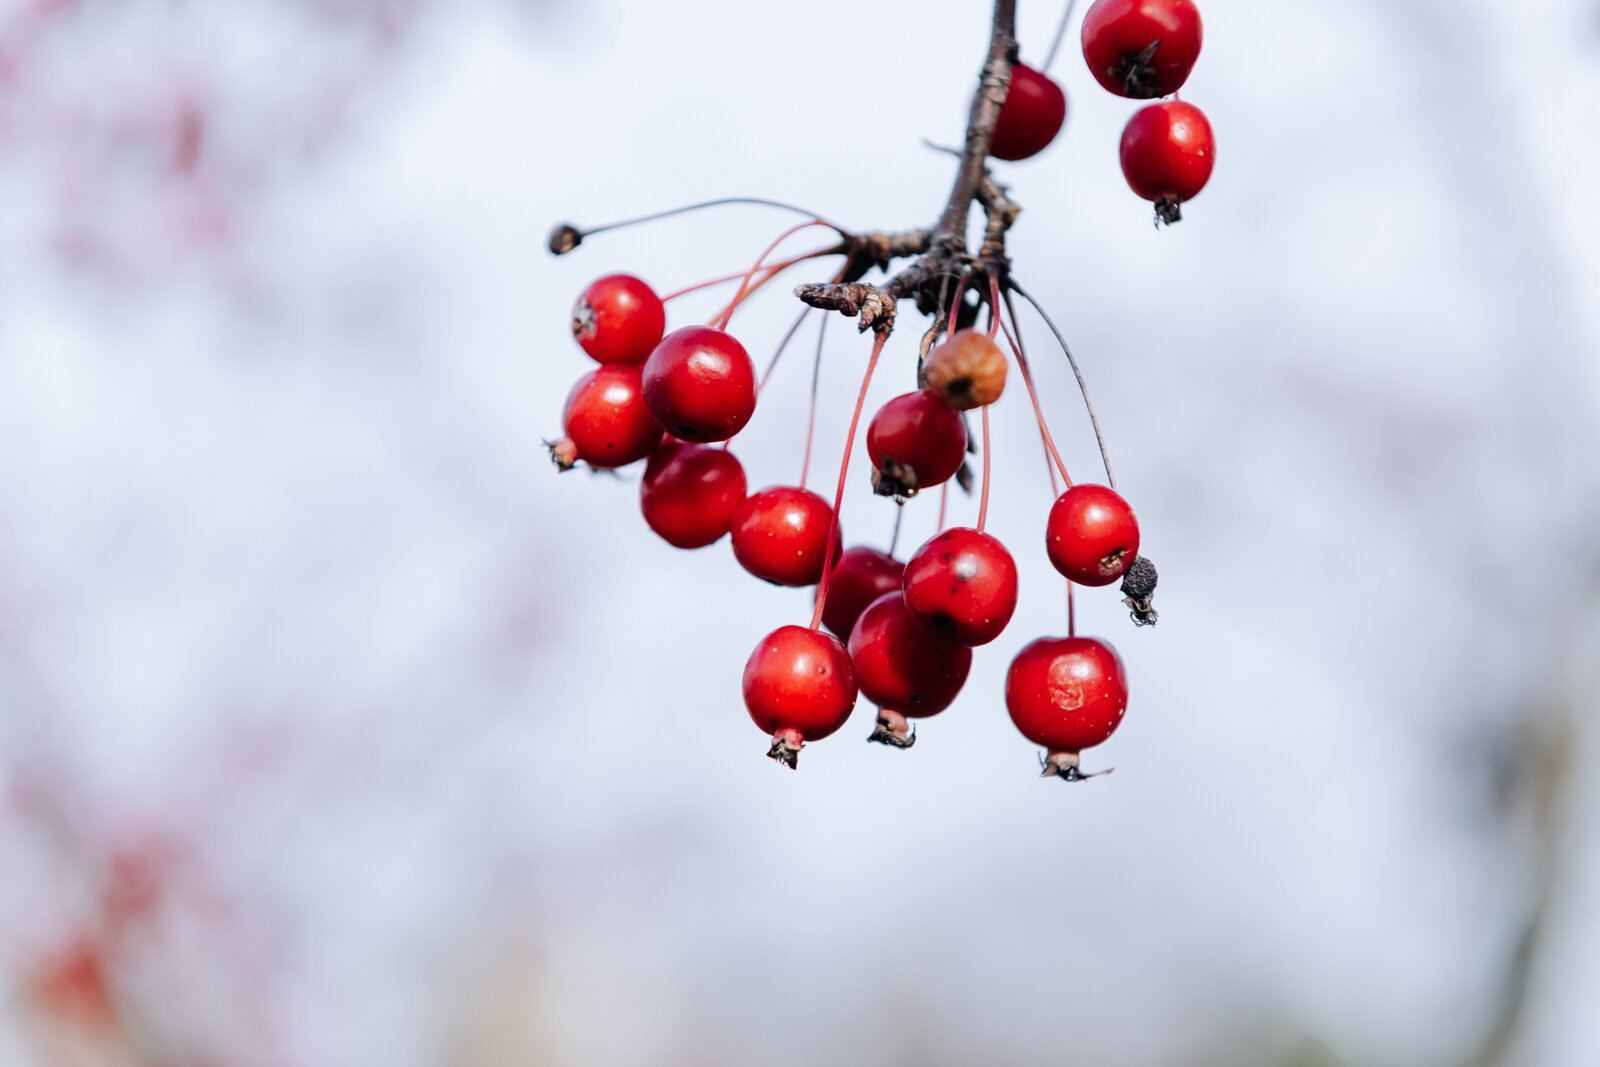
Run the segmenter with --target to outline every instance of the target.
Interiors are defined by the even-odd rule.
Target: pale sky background
[[[1490,1018],[1521,920],[1547,874],[1554,887],[1509,1065],[1591,1067],[1600,1044],[1600,851],[1593,695],[1600,680],[1600,501],[1594,461],[1600,397],[1600,231],[1590,193],[1600,149],[1600,8],[1578,1],[1203,2],[1207,44],[1183,96],[1208,112],[1219,141],[1216,175],[1176,228],[1157,231],[1117,169],[1116,138],[1134,106],[1097,89],[1070,35],[1054,70],[1069,94],[1067,130],[1038,160],[995,167],[1025,210],[1011,241],[1017,276],[1048,306],[1078,353],[1161,582],[1159,627],[1137,632],[1110,589],[1079,598],[1080,628],[1115,642],[1131,675],[1128,722],[1088,763],[1119,773],[1078,788],[1036,781],[1036,754],[1004,715],[1002,674],[1022,643],[1063,628],[1061,588],[1040,549],[1050,493],[1023,392],[997,407],[991,528],[1015,548],[1025,587],[1012,628],[978,655],[965,694],[904,753],[866,745],[871,708],[782,773],[740,704],[739,673],[763,633],[809,616],[810,592],[773,590],[739,570],[725,544],[685,554],[652,537],[637,513],[637,477],[556,476],[541,447],[586,359],[567,334],[570,303],[593,276],[626,269],[665,290],[746,266],[790,218],[742,207],[594,238],[562,260],[543,251],[552,222],[594,223],[724,194],[792,199],[860,230],[928,225],[946,198],[953,164],[920,141],[956,142],[987,36],[988,4],[970,0],[803,4],[336,0],[0,4],[0,811],[0,965],[23,992],[32,962],[84,927],[107,850],[152,834],[178,842],[169,901],[112,969],[118,1004],[147,1062],[329,1067],[513,1064],[1437,1065],[1467,1063]],[[797,477],[812,326],[802,334],[736,449],[755,488]],[[832,322],[811,486],[829,494],[866,342]],[[1064,363],[1035,319],[1025,325],[1051,419],[1075,475],[1093,478],[1094,445]],[[842,517],[847,543],[885,544],[893,506],[870,495],[861,453]],[[0,1065],[36,1063],[41,1021],[22,992],[0,1003]],[[796,311],[778,285],[733,320],[761,364]],[[1563,817],[1540,820],[1530,797],[1556,773],[1526,746],[1564,735]],[[873,389],[879,402],[910,387],[917,327],[909,314]],[[1023,0],[1023,60],[1040,60],[1061,8]],[[903,552],[934,529],[932,497],[907,509]],[[193,167],[173,162],[194,115],[205,132]],[[672,324],[706,318],[714,298],[673,303]]]

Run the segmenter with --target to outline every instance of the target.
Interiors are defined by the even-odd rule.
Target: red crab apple
[[[748,423],[756,406],[756,378],[753,363],[743,346],[730,334],[707,326],[687,326],[672,332],[660,341],[643,366],[643,395],[651,413],[666,431],[683,440],[702,444],[731,438]]]
[[[821,740],[838,730],[848,718],[858,694],[851,659],[844,645],[832,635],[795,624],[778,628],[761,640],[747,661],[743,676],[743,694],[748,712],[756,725],[773,739],[768,756],[795,769],[799,752],[804,743]]]
[[[967,679],[972,657],[971,650],[935,630],[909,611],[899,590],[882,595],[863,612],[853,628],[848,644],[861,694],[881,708],[877,726],[869,740],[907,749],[915,742],[906,720],[931,716],[945,710],[955,699]]]
[[[1120,725],[1127,707],[1128,691],[1122,662],[1110,645],[1092,637],[1039,638],[1023,648],[1011,663],[1006,680],[1006,704],[1014,723],[1027,739],[1048,749],[1043,776],[1058,775],[1070,781],[1092,776],[1080,770],[1079,753],[1108,739]]]

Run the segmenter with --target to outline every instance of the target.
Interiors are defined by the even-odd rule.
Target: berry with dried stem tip
[[[737,507],[731,523],[732,545],[736,560],[751,574],[776,585],[797,587],[817,584],[823,574],[825,558],[832,535],[835,554],[840,538],[832,506],[818,494],[797,486],[772,486],[751,495]]]
[[[942,483],[955,474],[962,465],[967,447],[967,433],[960,414],[929,390],[920,389],[889,400],[874,416],[867,430],[867,449],[874,465],[873,486],[879,495],[907,498],[914,496],[921,489]]]
[[[1021,63],[1013,65],[1011,83],[993,130],[989,155],[1005,161],[1018,161],[1037,155],[1052,143],[1063,125],[1066,115],[1066,97],[1059,85],[1047,75]]]
[[[872,732],[867,739],[869,743],[876,743],[899,749],[908,749],[914,746],[917,736],[915,728],[911,721],[905,714],[890,708],[880,708]]]
[[[1098,0],[1085,15],[1082,27],[1083,55],[1092,74],[1101,85],[1113,94],[1136,99],[1147,99],[1173,94],[1184,84],[1198,57],[1203,42],[1200,14],[1191,0]]]
[[[1123,663],[1109,644],[1091,637],[1039,638],[1023,648],[1009,666],[1005,691],[1007,708],[1017,728],[1029,740],[1048,749],[1042,776],[1059,776],[1069,781],[1090,777],[1079,770],[1078,753],[1108,739],[1120,724],[1127,708],[1128,694]]]
[[[1051,562],[1060,573],[1070,580],[1088,586],[1102,586],[1112,584],[1125,573],[1138,554],[1139,530],[1137,520],[1127,502],[1115,491],[1105,486],[1089,483],[1079,483],[1070,487],[1058,497],[1049,514],[1046,531],[1046,548]]]
[[[890,592],[872,603],[861,615],[850,634],[848,645],[861,694],[881,707],[911,718],[930,717],[947,708],[963,687],[970,669],[972,655],[970,647],[955,643],[910,612],[900,591]]]
[[[953,337],[933,349],[923,366],[923,380],[926,388],[955,410],[968,410],[989,405],[999,400],[1003,393],[1008,373],[1008,363],[1003,352],[993,339],[981,331],[970,329],[957,332]]]
[[[1125,605],[1130,609],[1130,615],[1137,626],[1154,625],[1158,619],[1158,614],[1152,605],[1152,599],[1157,583],[1157,572],[1155,566],[1147,557],[1138,556],[1128,568],[1121,585]]]
[[[639,367],[626,365],[604,365],[580,378],[568,395],[563,413],[564,440],[546,443],[553,461],[560,471],[570,470],[580,459],[593,468],[603,470],[624,466],[651,455],[662,441],[662,431],[644,402]]]
[[[756,406],[756,382],[754,366],[744,347],[731,334],[707,326],[691,325],[674,331],[661,340],[643,366],[644,400],[660,425],[676,437],[699,444],[730,439],[749,422]]]
[[[1139,197],[1154,203],[1158,221],[1173,224],[1181,220],[1181,204],[1194,198],[1207,184],[1215,162],[1214,136],[1207,118],[1199,108],[1180,100],[1148,106],[1135,114],[1125,127],[1120,148],[1121,165],[1129,186]]]
[[[852,712],[858,693],[851,659],[843,644],[830,634],[796,625],[785,625],[766,636],[751,654],[744,669],[742,685],[745,704],[754,723],[773,740],[768,756],[795,769],[802,744],[824,738],[839,730]]]
[[[643,364],[664,334],[665,310],[661,299],[648,284],[636,277],[625,274],[612,274],[597,279],[588,286],[575,305],[571,323],[573,335],[585,352],[601,364]]]
[[[641,511],[650,528],[675,548],[696,549],[715,543],[728,533],[735,512],[746,497],[746,477],[740,461],[725,448],[668,440],[649,459],[641,485]]]
[[[967,527],[955,527],[937,534],[917,550],[907,564],[903,586],[907,607],[927,624],[957,643],[972,646],[986,644],[998,637],[1010,621],[1018,600],[1018,572],[1013,558],[1000,541],[987,533]]]
[[[866,546],[854,546],[844,551],[830,574],[830,590],[822,617],[822,624],[842,639],[847,639],[861,613],[874,601],[886,593],[900,590],[906,565],[891,555]]]

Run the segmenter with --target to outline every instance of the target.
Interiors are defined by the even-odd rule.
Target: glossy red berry
[[[966,645],[983,645],[995,639],[1005,629],[1016,607],[1018,592],[1018,573],[1012,556],[996,538],[975,529],[959,527],[940,532],[923,545],[908,561],[903,586],[907,607],[928,625],[953,640]]]
[[[1193,198],[1204,188],[1212,172],[1215,156],[1213,132],[1204,114],[1192,104],[1175,101],[1148,106],[1135,114],[1125,128],[1120,148],[1122,169],[1130,187],[1140,198],[1154,202],[1160,220],[1171,224],[1181,220],[1180,205]]]
[[[565,439],[549,444],[552,459],[560,470],[567,470],[580,460],[597,469],[612,469],[643,459],[654,451],[662,439],[661,430],[644,403],[639,367],[625,365],[605,365],[580,378],[568,395],[563,416]]]
[[[679,439],[700,443],[727,440],[743,428],[752,416],[756,402],[756,377],[752,361],[743,346],[730,334],[707,326],[687,326],[672,332],[660,341],[644,365],[643,378],[645,400],[660,425]]]
[[[1128,503],[1114,490],[1102,485],[1079,483],[1067,489],[1053,505],[1047,521],[1046,546],[1050,560],[1057,570],[1071,581],[1090,586],[1107,586],[1120,578],[1137,557],[1140,539],[1138,523]]]
[[[1126,678],[1120,658],[1108,643],[1092,638],[1073,637],[1065,638],[1039,638],[1023,648],[1010,665],[1006,685],[1006,704],[1014,723],[1027,739],[1050,750],[1044,773],[1072,779],[1087,777],[1079,771],[1078,752],[1106,741],[1119,726],[1125,714],[1128,698]]]
[[[1086,13],[1082,28],[1082,46],[1087,65],[1098,82],[1112,93],[1138,100],[1171,95],[1184,84],[1196,62],[1202,45],[1202,27],[1199,12],[1191,0],[1097,0]]]
[[[767,581],[783,586],[803,586],[816,584],[822,576],[830,529],[838,530],[831,506],[819,495],[799,487],[775,485],[748,496],[735,511],[731,526],[733,551],[740,564],[749,572]],[[836,560],[840,538],[837,534],[834,538]]]
[[[971,666],[971,648],[954,642],[924,623],[907,608],[903,594],[896,590],[877,599],[862,613],[851,633],[848,644],[861,694],[886,711],[898,713],[897,718],[880,717],[880,727],[870,739],[908,748],[915,736],[901,730],[898,718],[928,717],[946,709],[962,689]]]
[[[1045,149],[1056,137],[1064,122],[1067,104],[1065,94],[1056,82],[1042,72],[1018,63],[1013,67],[1011,85],[994,127],[989,154],[1001,160],[1014,161],[1030,158]]]
[[[671,545],[691,550],[710,545],[728,533],[735,512],[746,496],[746,478],[741,463],[727,449],[668,440],[649,459],[641,486],[641,508],[648,526]]]
[[[665,324],[665,308],[657,294],[642,279],[626,274],[612,274],[597,279],[582,293],[573,310],[572,329],[574,336],[586,353],[602,364],[641,364],[646,360],[662,337]]]
[[[912,497],[920,490],[946,481],[958,471],[964,460],[967,444],[965,427],[960,415],[930,390],[922,389],[890,399],[874,416],[867,430],[867,448],[875,469],[873,479],[874,488],[880,495]]]
[[[858,695],[852,663],[845,646],[834,636],[793,624],[775,630],[760,642],[747,661],[743,675],[743,698],[753,722],[774,739],[768,756],[795,768],[802,743],[819,740],[833,734],[848,718]]]
[[[843,551],[830,576],[822,620],[824,626],[843,639],[848,639],[856,621],[867,606],[884,594],[901,589],[905,564],[889,555],[865,546],[857,546]]]

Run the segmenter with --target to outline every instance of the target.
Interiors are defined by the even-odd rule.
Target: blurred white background
[[[982,0],[806,4],[368,0],[9,0],[0,26],[0,961],[13,992],[0,1009],[0,1063],[312,1067],[557,1064],[1592,1065],[1600,1044],[1600,854],[1593,695],[1600,680],[1600,494],[1595,471],[1600,240],[1589,189],[1600,158],[1600,10],[1590,1],[1203,2],[1207,46],[1184,95],[1212,117],[1220,165],[1179,226],[1159,231],[1118,172],[1116,138],[1134,106],[1095,87],[1070,36],[1054,69],[1071,100],[1064,136],[1038,160],[997,167],[1026,211],[1012,234],[1016,271],[1072,339],[1161,579],[1159,627],[1136,632],[1110,589],[1079,597],[1080,626],[1115,641],[1131,672],[1132,714],[1097,759],[1119,773],[1079,788],[1044,781],[1000,700],[1009,655],[1062,623],[1061,586],[1039,549],[1050,492],[1022,393],[997,408],[993,528],[1015,548],[1026,584],[1011,631],[979,654],[965,695],[905,753],[865,745],[871,708],[783,773],[741,707],[738,674],[760,635],[808,615],[810,595],[756,583],[721,545],[681,554],[652,536],[637,513],[637,477],[556,476],[544,454],[569,384],[592,366],[567,335],[570,303],[592,276],[626,269],[665,290],[747,266],[789,218],[739,207],[596,237],[562,260],[543,251],[552,222],[592,224],[723,194],[791,199],[858,229],[925,226],[945,201],[953,162],[919,143],[959,138],[990,18]],[[737,449],[755,487],[797,475],[812,328],[803,332]],[[832,323],[812,487],[829,491],[866,343]],[[1033,320],[1028,335],[1049,412],[1075,473],[1097,461],[1069,372]],[[778,284],[733,319],[760,364],[795,314]],[[885,544],[893,507],[868,493],[863,456],[842,515],[848,543]],[[1047,50],[1061,7],[1026,0],[1020,18],[1025,62]],[[909,389],[917,328],[891,343],[874,397]],[[934,528],[932,497],[907,508],[902,554]],[[672,304],[673,322],[703,320],[718,303],[712,294]]]

